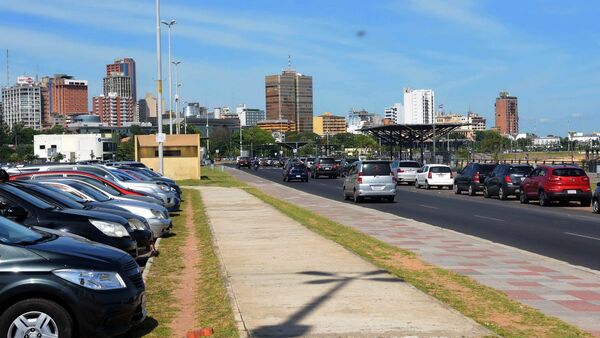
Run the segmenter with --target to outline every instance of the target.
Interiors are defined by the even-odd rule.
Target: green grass
[[[196,185],[219,185],[214,182],[222,182],[224,186],[242,188],[313,231],[340,244],[348,250],[357,254],[377,266],[402,279],[426,293],[436,298],[488,328],[496,334],[507,337],[585,337],[589,334],[559,319],[545,315],[537,310],[510,299],[506,294],[483,285],[468,277],[457,274],[448,270],[430,265],[419,260],[414,253],[402,249],[385,243],[366,234],[328,219],[313,212],[276,198],[244,183],[219,170],[204,170],[207,179],[188,183]]]
[[[197,267],[199,271],[198,282],[198,292],[195,297],[196,311],[196,327],[212,327],[214,331],[213,337],[239,337],[231,306],[228,298],[220,268],[220,263],[214,249],[212,234],[202,202],[199,191],[191,191],[191,189],[186,189],[186,197],[190,199],[193,207],[193,219],[196,226],[196,234],[198,241],[200,261]]]

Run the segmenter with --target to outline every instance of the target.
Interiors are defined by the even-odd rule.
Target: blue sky
[[[293,66],[297,71],[313,76],[315,115],[327,111],[344,116],[350,108],[361,108],[380,113],[393,102],[401,102],[403,87],[430,88],[436,90],[436,101],[448,111],[464,113],[470,108],[488,118],[488,128],[493,125],[494,100],[501,89],[519,97],[520,131],[565,135],[568,128],[585,132],[600,131],[600,31],[597,23],[600,3],[589,1],[392,0],[388,1],[316,0],[281,1],[269,0],[238,1],[162,0],[162,18],[178,20],[173,29],[173,56],[180,61],[181,101],[197,101],[210,107],[243,103],[264,109],[264,75],[277,73],[286,67],[288,54],[292,55]],[[36,1],[2,0],[0,4],[0,83],[6,82],[4,49],[9,48],[11,83],[19,75],[65,73],[90,81],[90,96],[100,94],[104,65],[119,57],[134,57],[138,68],[138,95],[156,91],[154,0],[40,0]],[[166,30],[163,30],[163,76],[166,80]]]

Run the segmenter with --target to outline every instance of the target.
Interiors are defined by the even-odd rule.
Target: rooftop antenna
[[[10,50],[6,49],[6,86],[9,87],[10,78],[9,73],[9,51]]]
[[[291,55],[288,54],[288,70],[292,70],[291,59]]]

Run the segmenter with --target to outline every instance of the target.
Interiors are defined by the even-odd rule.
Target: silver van
[[[347,200],[351,198],[356,202],[360,202],[366,197],[371,197],[383,199],[393,204],[396,194],[396,178],[391,169],[389,161],[375,160],[367,160],[365,161],[356,161],[350,168],[348,174],[344,181],[343,190],[344,198]]]

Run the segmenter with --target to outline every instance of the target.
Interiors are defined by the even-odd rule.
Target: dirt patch
[[[181,275],[178,281],[179,286],[174,292],[175,303],[178,304],[179,309],[178,313],[169,326],[171,329],[174,337],[184,337],[186,332],[195,328],[195,296],[198,290],[197,280],[199,260],[198,251],[198,243],[195,234],[195,227],[193,217],[193,212],[190,199],[185,204],[185,226],[188,234],[181,251],[182,259],[184,267]]]

